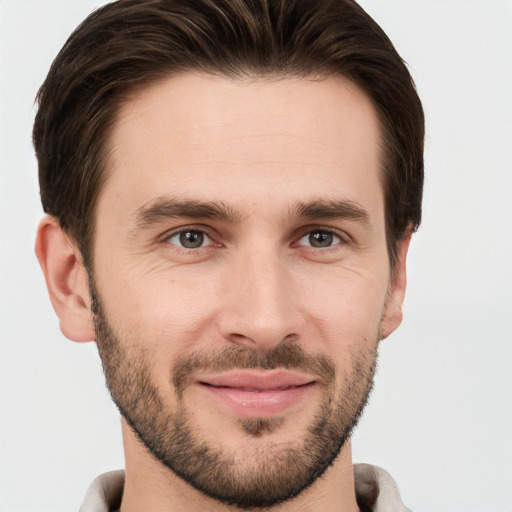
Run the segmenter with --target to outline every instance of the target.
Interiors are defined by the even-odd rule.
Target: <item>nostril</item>
[[[246,336],[242,334],[237,333],[233,333],[229,335],[230,342],[231,341],[237,343],[247,342],[251,342],[254,343],[255,341],[249,337]]]
[[[286,335],[283,339],[283,342],[295,342],[297,341],[299,337],[298,334],[294,333]]]
[[[296,343],[299,339],[299,335],[296,333],[292,333],[288,334],[283,337],[267,333],[258,335],[253,337],[238,333],[232,333],[226,338],[232,343],[242,346],[250,347],[254,349],[269,350],[278,345],[285,343]]]

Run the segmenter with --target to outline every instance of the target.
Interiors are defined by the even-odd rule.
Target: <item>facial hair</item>
[[[152,380],[151,373],[152,366],[149,353],[142,343],[117,335],[109,322],[94,283],[90,280],[96,338],[108,387],[115,403],[131,428],[155,459],[203,494],[222,503],[243,509],[271,507],[295,497],[315,482],[333,463],[359,420],[372,388],[376,364],[378,335],[369,350],[365,342],[354,356],[351,371],[346,375],[338,375],[335,362],[324,354],[308,354],[296,342],[281,343],[268,352],[261,352],[240,346],[234,346],[216,353],[191,353],[174,362],[170,377],[177,397],[177,408],[169,410],[161,393]],[[272,442],[270,434],[279,430],[285,420],[281,418],[239,419],[238,426],[245,435],[260,442],[257,449],[247,449],[247,453],[232,452],[209,443],[201,434],[189,410],[194,405],[187,402],[187,388],[196,372],[225,371],[235,369],[274,369],[278,368],[302,371],[318,376],[323,388],[323,399],[301,442],[280,443]]]

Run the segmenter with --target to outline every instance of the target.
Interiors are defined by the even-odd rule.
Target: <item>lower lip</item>
[[[298,403],[312,390],[314,383],[310,383],[302,386],[295,386],[281,390],[269,390],[258,392],[253,392],[235,388],[223,387],[217,387],[200,383],[201,388],[211,396],[224,404],[240,416],[254,418],[271,417],[282,413],[292,406]]]

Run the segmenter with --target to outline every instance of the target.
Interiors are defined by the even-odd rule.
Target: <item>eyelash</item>
[[[303,231],[303,234],[291,245],[296,246],[301,246],[299,243],[301,240],[315,233],[320,233],[332,235],[338,239],[339,241],[327,247],[315,247],[311,245],[307,246],[310,250],[317,252],[326,252],[338,250],[340,245],[345,245],[349,243],[348,235],[335,229],[327,227],[319,226],[313,227],[308,227],[306,231]]]
[[[350,237],[344,232],[329,227],[321,226],[309,226],[304,228],[300,232],[300,236],[294,236],[294,242],[290,245],[293,247],[306,247],[311,251],[318,253],[324,253],[339,250],[339,245],[343,246],[350,243]],[[163,238],[162,241],[173,246],[182,253],[191,254],[196,254],[201,249],[206,249],[212,246],[222,247],[221,243],[215,243],[215,238],[204,226],[185,226],[166,234]],[[178,244],[169,241],[173,238],[188,232],[194,232],[202,234],[210,240],[209,245],[202,245],[196,248],[188,248]],[[315,232],[332,235],[340,241],[326,247],[319,247],[303,245],[299,243],[303,238],[309,236]]]
[[[170,244],[176,247],[179,251],[187,253],[196,253],[200,249],[204,249],[210,245],[214,241],[214,237],[210,234],[208,230],[203,227],[197,226],[193,226],[187,227],[185,226],[164,235],[162,241],[165,243]],[[188,232],[192,232],[199,233],[203,235],[210,240],[210,244],[206,246],[202,245],[196,248],[190,248],[184,247],[175,243],[170,242],[171,239],[177,236],[187,233]],[[213,244],[221,248],[221,244],[217,244]]]

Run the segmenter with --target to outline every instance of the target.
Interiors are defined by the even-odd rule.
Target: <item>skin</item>
[[[123,106],[110,138],[111,150],[108,176],[97,205],[93,259],[95,283],[108,319],[129,350],[144,351],[150,362],[152,382],[160,392],[169,411],[177,408],[178,396],[168,376],[174,362],[191,353],[217,352],[236,345],[256,351],[268,351],[284,341],[300,344],[306,353],[323,354],[335,361],[338,388],[349,374],[358,353],[374,354],[379,339],[387,337],[400,323],[406,282],[405,261],[410,235],[398,243],[398,263],[391,276],[386,246],[380,151],[380,133],[376,113],[369,99],[353,84],[340,78],[236,81],[193,74],[172,77],[139,92]],[[72,341],[95,340],[87,275],[75,245],[51,217],[45,217],[39,228],[36,249],[63,332]],[[300,443],[322,400],[322,387],[314,385],[308,396],[282,413],[280,427],[262,437],[249,438],[240,427],[236,415],[193,386],[185,390],[185,402],[200,436],[228,453],[254,453],[277,443]],[[124,420],[123,435],[126,458],[126,480],[122,512],[139,511],[230,510],[199,493],[150,456]],[[296,510],[357,511],[349,441],[324,476],[293,500],[274,507],[281,511]],[[156,204],[168,204],[176,199],[215,203],[234,215],[217,218],[141,214]],[[298,202],[355,206],[361,215],[298,216]],[[178,232],[186,228],[206,233],[204,246],[194,249],[180,248]],[[310,232],[335,233],[330,247],[311,247]]]

